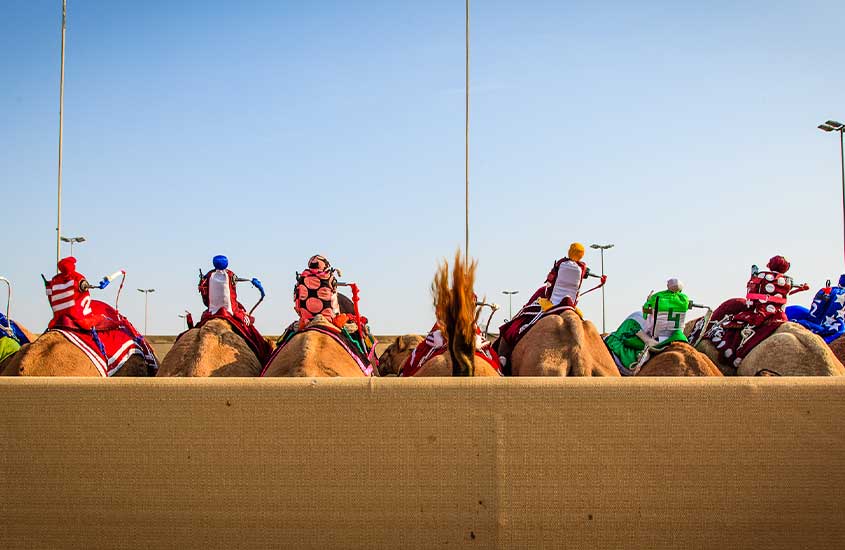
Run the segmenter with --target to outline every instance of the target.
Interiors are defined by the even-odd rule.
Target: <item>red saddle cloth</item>
[[[427,361],[448,351],[448,344],[442,333],[435,325],[425,339],[416,347],[405,361],[400,369],[399,377],[413,377],[424,365]],[[489,342],[480,338],[480,330],[477,334],[475,355],[489,363],[495,371],[502,375],[497,353],[492,348]]]
[[[759,303],[755,301],[738,298],[727,301],[718,307],[712,315],[712,326],[708,329],[696,326],[696,330],[707,330],[704,337],[711,341],[719,352],[721,361],[738,367],[744,357],[760,343],[772,334],[784,323],[789,320],[779,306],[771,309],[771,303]],[[695,341],[697,337],[695,330],[690,341]]]
[[[336,341],[355,361],[359,367],[366,376],[373,376],[374,367],[378,364],[375,354],[375,345],[366,353],[359,350],[349,335],[319,315],[302,329],[298,328],[300,322],[295,322],[288,327],[274,350],[265,364],[260,376],[264,376],[268,367],[285,346],[299,333],[313,331],[327,335]]]
[[[150,376],[154,375],[159,367],[152,349],[143,337],[126,318],[108,304],[93,299],[90,303],[91,312],[85,319],[86,323],[90,322],[93,328],[82,327],[74,318],[67,316],[56,317],[49,331],[59,332],[69,341],[85,353],[103,377],[113,376],[132,355],[138,354],[144,357]]]
[[[203,313],[199,323],[193,328],[199,328],[212,319],[222,319],[228,322],[232,326],[233,330],[241,336],[256,355],[261,364],[265,365],[273,351],[270,345],[259,332],[253,323],[254,319],[245,313],[241,316],[233,315],[225,309],[221,308],[216,313],[212,314],[207,310]]]

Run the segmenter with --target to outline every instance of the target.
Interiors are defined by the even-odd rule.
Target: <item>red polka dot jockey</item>
[[[337,280],[334,274],[335,270],[323,255],[313,255],[308,262],[308,268],[301,273],[297,273],[297,281],[294,291],[294,308],[300,318],[300,327],[317,315],[322,315],[329,322],[333,321],[335,316],[339,314],[339,308],[337,294]]]

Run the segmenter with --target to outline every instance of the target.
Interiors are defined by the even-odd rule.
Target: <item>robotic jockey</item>
[[[605,342],[622,374],[626,375],[635,374],[642,363],[649,358],[643,355],[648,348],[659,349],[677,341],[684,342],[688,341],[683,332],[686,312],[695,306],[683,292],[683,284],[676,278],[670,278],[667,282],[667,290],[650,293],[642,308],[642,313],[636,312],[628,316],[619,328],[605,338]]]
[[[65,257],[57,263],[58,273],[49,282],[45,280],[46,293],[53,311],[53,317],[47,328],[54,328],[61,319],[70,320],[82,328],[89,330],[97,323],[92,314],[90,288],[104,289],[108,284],[123,272],[119,272],[105,277],[96,285],[91,285],[82,274],[76,271],[76,259],[72,257]]]
[[[828,279],[826,286],[816,293],[809,310],[801,306],[788,306],[785,311],[789,320],[800,324],[821,337],[828,343],[842,336],[845,331],[845,273],[839,277],[838,285],[832,287]]]
[[[222,310],[248,325],[252,322],[244,306],[238,301],[236,284],[240,279],[228,268],[229,262],[227,257],[223,255],[216,255],[212,261],[214,268],[203,275],[201,269],[198,290],[207,309],[203,314],[203,317],[217,315]],[[261,290],[261,282],[253,277],[252,284]]]
[[[570,245],[567,256],[555,262],[552,269],[547,276],[546,281],[539,296],[535,292],[536,299],[543,311],[562,304],[566,301],[568,305],[577,306],[582,281],[588,277],[600,277],[603,284],[606,280],[606,276],[600,276],[591,274],[588,267],[582,260],[585,250],[583,244],[575,242]]]

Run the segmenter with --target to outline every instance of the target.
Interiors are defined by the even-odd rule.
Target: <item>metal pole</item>
[[[146,338],[148,335],[147,324],[148,326],[148,298],[149,292],[144,292],[145,296],[145,314],[144,337]]]
[[[508,315],[509,321],[512,317],[512,294],[508,294],[509,298],[509,317]]]
[[[843,254],[845,259],[845,138],[842,137],[845,136],[845,128],[840,128],[840,142],[841,164],[843,192]]]
[[[469,72],[470,68],[469,45],[469,0],[466,0],[466,19],[465,42],[465,49],[466,57],[465,68],[466,72],[465,77],[466,92],[465,97],[466,104],[465,105],[465,224],[465,257],[469,260],[469,92]]]
[[[66,22],[66,16],[67,0],[63,0],[62,5],[62,28],[61,51],[61,66],[60,87],[59,138],[58,161],[57,209],[57,237],[56,260],[58,264],[60,258],[61,252],[60,248],[61,244],[60,240],[61,232],[61,208],[62,186],[62,165],[63,143],[63,100],[64,78],[65,52]]]
[[[606,333],[605,324],[605,288],[603,284],[602,286],[602,333]],[[604,275],[604,267],[603,256],[604,250],[602,247],[601,252],[601,272],[602,278]]]

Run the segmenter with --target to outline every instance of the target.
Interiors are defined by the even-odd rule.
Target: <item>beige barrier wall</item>
[[[842,548],[845,540],[845,379],[741,379],[282,380],[138,380],[0,379],[0,547],[265,548],[475,547],[760,548]]]

